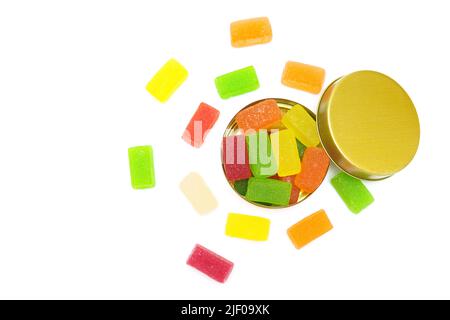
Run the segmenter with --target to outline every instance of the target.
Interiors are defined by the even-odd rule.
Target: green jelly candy
[[[151,146],[139,146],[137,147],[133,147],[128,149],[129,162],[132,188],[136,189],[140,189],[153,188],[155,185],[154,164],[153,161],[153,150]]]
[[[248,179],[243,179],[245,180],[238,180],[234,182],[234,187],[235,189],[240,195],[245,196],[247,191],[248,183]]]
[[[296,142],[299,155],[300,159],[302,159],[304,152],[306,148],[306,146],[301,143],[297,138],[296,141]]]
[[[267,177],[275,175],[277,173],[278,169],[276,161],[275,156],[272,151],[271,143],[268,134],[266,130],[261,130],[256,133],[252,134],[246,136],[246,140],[248,149],[250,168],[252,173],[254,177]]]
[[[222,99],[226,99],[246,93],[253,91],[259,88],[259,83],[256,72],[253,66],[250,66],[245,68],[234,71],[220,76],[215,79],[215,83],[217,90],[219,94]]]
[[[290,198],[292,185],[291,183],[273,179],[263,178],[250,178],[248,182],[248,187],[246,197],[247,200],[262,203],[277,205],[281,206],[285,206],[289,205]]]
[[[257,203],[264,206],[268,206],[269,207],[273,205],[269,203],[259,202],[255,202]]]
[[[341,172],[331,179],[331,183],[339,195],[350,210],[354,213],[358,213],[371,204],[374,200],[374,198],[366,187],[360,180],[353,177],[343,172]]]

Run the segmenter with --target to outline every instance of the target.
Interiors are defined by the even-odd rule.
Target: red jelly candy
[[[198,270],[213,279],[219,282],[224,283],[229,276],[233,268],[234,264],[226,259],[209,250],[202,246],[197,244],[193,250],[190,256],[187,261],[187,264]]]
[[[291,183],[292,186],[290,199],[289,204],[293,204],[297,203],[299,197],[300,191],[300,189],[296,187],[296,186],[294,183],[296,175],[288,176],[284,177],[280,177],[277,175],[276,175],[272,178],[279,180]]]
[[[186,128],[182,137],[186,142],[197,148],[198,148],[203,144],[206,137],[210,130],[216,122],[219,116],[220,112],[216,109],[212,107],[207,104],[202,102],[197,109]]]
[[[249,159],[247,147],[246,140],[244,135],[236,135],[236,136],[223,137],[222,150],[222,162],[224,166],[225,175],[229,181],[233,181],[247,179],[251,177],[251,172],[249,163]]]

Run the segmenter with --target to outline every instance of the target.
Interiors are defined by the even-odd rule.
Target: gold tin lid
[[[374,71],[357,71],[336,80],[326,89],[319,103],[317,115],[317,122],[320,139],[323,146],[334,163],[344,171],[358,178],[370,180],[377,180],[386,178],[406,167],[413,158],[419,145],[420,131],[418,116],[412,101],[406,92],[397,82],[385,75]]]

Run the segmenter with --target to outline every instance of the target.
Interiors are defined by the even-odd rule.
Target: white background
[[[450,212],[448,204],[449,66],[448,32],[450,25],[446,1],[193,1],[1,1],[0,12],[0,298],[294,298],[450,298]],[[386,73],[401,83],[416,104],[421,123],[421,144],[415,160],[404,171],[385,181],[366,183],[376,199],[374,204],[357,216],[348,211],[328,182],[335,170],[330,172],[326,182],[305,203],[286,210],[264,210],[243,202],[227,185],[220,166],[220,140],[227,123],[238,110],[250,102],[267,97],[283,97],[297,101],[315,110],[320,97],[285,87],[279,82],[285,61],[294,60],[321,66],[327,70],[326,83],[352,71],[370,69]],[[171,56],[179,60],[191,72],[188,79],[167,104],[159,104],[144,88],[154,73]],[[235,262],[235,268],[226,285],[218,284],[184,264],[190,252],[197,242]],[[273,27],[273,41],[266,45],[235,49],[230,46],[229,23],[239,19],[268,15]],[[228,212],[260,215],[273,220],[269,242],[257,243],[226,237],[223,233]],[[131,188],[126,148],[147,143],[154,146],[157,184],[154,189],[136,191]],[[297,252],[285,233],[289,226],[320,208],[327,210],[335,230]],[[179,190],[179,181],[192,170],[201,173],[219,200],[219,209],[207,216],[197,216]],[[258,91],[223,101],[215,91],[214,77],[250,65],[255,65],[262,86]],[[221,110],[221,116],[201,149],[193,149],[180,138],[189,118],[202,100]]]

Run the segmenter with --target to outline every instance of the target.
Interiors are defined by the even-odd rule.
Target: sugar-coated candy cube
[[[153,188],[155,185],[155,177],[153,157],[153,150],[151,146],[138,146],[136,147],[132,147],[128,149],[129,164],[130,170],[132,188],[137,189]]]
[[[147,85],[146,88],[149,93],[161,102],[166,102],[177,89],[186,79],[188,75],[188,71],[175,59],[170,59],[153,77]]]
[[[319,147],[309,147],[305,150],[302,162],[302,171],[296,176],[295,181],[295,185],[302,191],[306,193],[311,193],[317,189],[323,180],[328,170],[330,160],[324,149]]]
[[[295,247],[295,248],[299,249],[303,247],[312,241],[316,239],[332,229],[333,227],[325,211],[324,210],[320,210],[305,218],[289,228],[288,231],[288,235]]]
[[[309,65],[297,62],[288,61],[285,66],[282,77],[282,83],[287,86],[293,88],[305,91],[316,94],[320,93],[325,79],[325,70],[319,67]]]
[[[282,123],[295,134],[296,138],[304,145],[308,147],[312,147],[318,145],[320,141],[317,130],[316,126],[316,122],[307,111],[303,107],[299,105],[295,105],[284,115],[282,119]]]
[[[249,19],[236,21],[231,23],[230,28],[231,38],[231,42],[233,47],[242,47],[254,45],[267,43],[272,40],[272,30],[270,22],[267,17],[261,17]]]
[[[198,148],[203,144],[206,137],[210,130],[216,122],[219,116],[220,112],[216,109],[212,107],[207,104],[202,102],[197,109],[186,128],[182,137],[185,141],[193,146]]]
[[[204,180],[198,173],[192,172],[183,179],[180,184],[180,188],[183,193],[189,201],[195,210],[200,214],[205,214],[210,212],[214,210],[218,205],[217,201],[213,194],[207,185]]]
[[[280,176],[276,175],[272,178],[290,183],[292,185],[291,194],[289,202],[289,204],[294,204],[298,202],[298,200],[300,193],[300,189],[295,186],[294,181],[296,176],[295,175],[283,177],[278,177]]]
[[[306,146],[301,143],[298,139],[296,139],[297,147],[300,159],[304,158],[303,157],[304,152],[306,148]]]
[[[353,177],[349,175],[344,172],[341,172],[331,179],[331,183],[350,211],[354,213],[358,213],[364,209],[368,206],[374,201],[373,197],[362,181]]]
[[[228,216],[225,232],[227,236],[245,239],[250,240],[261,241],[265,241],[268,239],[270,227],[270,220],[265,218],[255,216],[239,214],[235,213],[230,213]]]
[[[234,188],[240,195],[245,196],[247,192],[248,183],[248,179],[243,179],[245,180],[238,180],[234,182]]]
[[[247,192],[246,197],[247,200],[262,203],[277,205],[281,206],[285,206],[289,205],[290,198],[292,185],[290,183],[273,179],[263,178],[250,178],[248,184]]]
[[[248,135],[246,137],[251,173],[256,177],[268,177],[276,174],[278,169],[274,154],[273,154],[269,136],[266,130],[261,130],[256,133]]]
[[[249,160],[245,136],[243,135],[237,135],[233,136],[225,137],[224,136],[222,146],[222,161],[226,177],[229,181],[233,181],[247,179],[251,177],[251,172],[249,164]]]
[[[197,244],[194,248],[192,252],[187,261],[187,264],[203,273],[209,277],[223,284],[227,279],[232,271],[234,264],[228,260],[215,253],[208,249],[202,246]]]
[[[271,125],[280,121],[282,117],[281,111],[275,99],[268,99],[257,103],[251,106],[240,111],[236,116],[236,120],[238,127],[246,131],[250,129],[258,130],[270,127]]]
[[[278,167],[278,176],[282,177],[287,176],[298,174],[301,170],[301,164],[296,143],[295,137],[291,130],[286,129],[275,132],[273,132],[270,136],[272,147]]]
[[[255,70],[253,66],[249,66],[220,76],[215,79],[215,84],[219,95],[222,99],[226,99],[253,91],[259,88],[259,83],[257,75]]]

